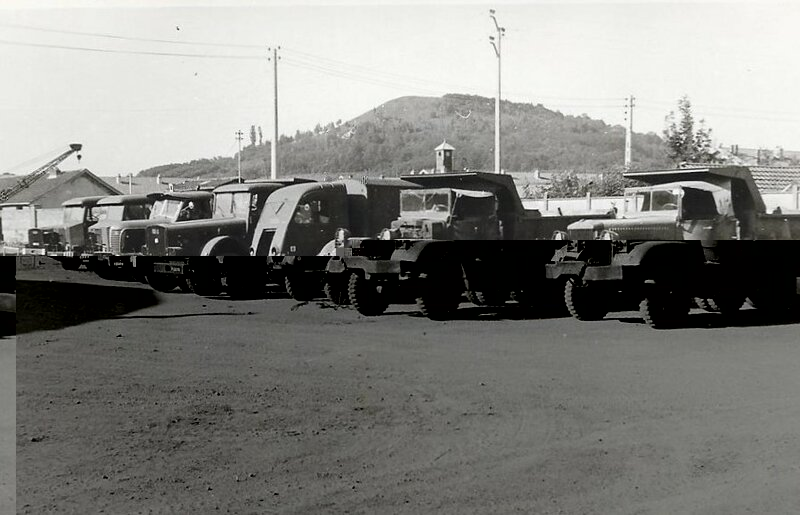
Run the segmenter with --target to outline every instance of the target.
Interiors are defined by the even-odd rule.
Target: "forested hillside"
[[[378,174],[395,175],[434,166],[434,148],[445,140],[455,147],[454,166],[458,169],[489,170],[493,168],[494,124],[494,99],[464,95],[450,94],[443,97],[402,97],[385,103],[350,121],[319,124],[311,131],[297,133],[292,137],[282,136],[279,143],[279,172],[281,176],[300,174]],[[510,172],[566,170],[583,171],[603,171],[620,168],[623,162],[625,129],[583,116],[568,116],[541,106],[503,101],[502,105],[503,151],[503,168]],[[139,175],[179,177],[226,176],[236,175],[237,162],[234,156],[195,160],[188,163],[163,165],[142,171]],[[668,165],[661,137],[651,134],[634,134],[633,145],[634,168],[660,167]],[[244,147],[242,169],[246,178],[268,175],[270,166],[270,143]]]

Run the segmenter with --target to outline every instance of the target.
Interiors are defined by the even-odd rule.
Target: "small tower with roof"
[[[453,153],[455,149],[444,140],[442,144],[435,148],[436,156],[436,164],[435,173],[451,173],[453,170]]]

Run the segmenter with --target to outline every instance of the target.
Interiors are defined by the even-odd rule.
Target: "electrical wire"
[[[266,45],[239,44],[231,43],[217,43],[193,41],[183,41],[125,36],[103,33],[86,32],[38,27],[16,24],[4,23],[0,23],[0,27],[4,27],[29,30],[43,32],[76,35],[103,38],[118,40],[161,43],[182,45],[199,46],[242,48],[258,48],[265,49]]]
[[[234,55],[182,53],[147,51],[108,49],[89,47],[82,47],[61,45],[13,41],[0,39],[0,44],[44,48],[58,49],[99,53],[138,55],[177,57],[200,58],[223,59],[250,60],[263,60],[264,56]]]

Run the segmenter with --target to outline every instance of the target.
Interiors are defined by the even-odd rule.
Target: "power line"
[[[0,44],[43,48],[47,48],[100,53],[140,55],[198,58],[227,59],[244,60],[256,60],[263,59],[257,56],[243,55],[198,54],[190,53],[157,52],[155,51],[141,51],[127,50],[109,49],[60,45],[39,43],[34,43],[4,40],[0,40]]]
[[[258,45],[227,43],[217,43],[193,41],[183,41],[125,36],[103,33],[86,32],[38,27],[16,24],[4,23],[0,23],[0,26],[5,27],[52,33],[75,35],[103,38],[118,40],[131,41],[150,42],[171,44],[197,46],[223,47],[242,48],[256,48],[263,49],[264,45]]]

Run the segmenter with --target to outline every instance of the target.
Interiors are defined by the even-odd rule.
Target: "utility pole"
[[[241,130],[240,130],[235,133],[238,141],[238,155],[237,153],[238,161],[238,182],[240,183],[242,182],[241,167],[241,157],[242,147],[241,145],[243,134]]]
[[[495,51],[497,59],[497,93],[495,105],[495,142],[494,149],[495,173],[499,174],[502,173],[501,164],[501,152],[500,135],[501,117],[500,112],[501,90],[501,41],[506,28],[500,27],[495,16],[495,9],[489,9],[490,17],[493,21],[497,32],[497,36],[490,36],[490,42]]]
[[[635,104],[635,97],[631,94],[627,100],[626,111],[625,110],[627,120],[625,148],[625,158],[624,167],[626,171],[630,171],[632,166],[632,145],[633,123],[633,111]]]
[[[275,180],[277,176],[277,161],[278,157],[277,153],[278,137],[278,88],[277,65],[278,57],[277,52],[280,48],[280,45],[277,48],[267,49],[272,51],[272,56],[267,58],[273,62],[273,77],[274,81],[273,85],[274,101],[274,113],[273,136],[271,147],[271,168],[270,179]]]

